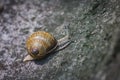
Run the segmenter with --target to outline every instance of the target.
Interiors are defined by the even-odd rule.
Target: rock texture
[[[1,75],[0,76],[0,80],[91,80],[89,79],[96,80],[119,80],[118,73],[119,73],[119,49],[114,49],[116,45],[111,45],[117,42],[113,40],[117,28],[118,30],[120,25],[119,26],[120,21],[119,16],[120,11],[119,0],[0,0],[0,71]],[[39,61],[32,61],[25,63],[21,60],[28,54],[25,47],[25,42],[28,36],[34,31],[43,30],[47,31],[51,33],[58,39],[62,37],[66,34],[64,27],[66,23],[70,23],[69,29],[73,43],[71,43],[68,47],[63,50],[56,53],[50,55],[43,59]],[[117,54],[118,55],[112,56],[112,54]],[[115,73],[112,77],[111,73]],[[118,51],[117,53],[113,50]],[[113,51],[113,53],[111,52],[109,51]]]

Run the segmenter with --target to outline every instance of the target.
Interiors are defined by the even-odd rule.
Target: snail
[[[54,36],[51,34],[45,31],[38,31],[36,32],[35,32],[28,38],[26,42],[26,46],[28,53],[28,55],[24,58],[23,62],[34,60],[36,60],[37,58],[37,60],[41,59],[47,55],[48,54],[54,51],[55,52],[56,52],[63,49],[69,45],[71,41],[70,40],[69,34],[68,34],[64,37],[58,40],[56,40]]]

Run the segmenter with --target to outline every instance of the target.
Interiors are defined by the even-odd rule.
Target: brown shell
[[[57,41],[54,37],[54,36],[49,33],[48,33],[44,31],[37,31],[39,32],[35,32],[27,39],[26,44],[27,49],[30,56],[31,56],[35,59],[40,59],[46,55],[48,53],[55,49],[57,45]]]

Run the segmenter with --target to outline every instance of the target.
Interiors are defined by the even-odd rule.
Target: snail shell
[[[27,39],[26,43],[26,47],[29,55],[26,56],[23,61],[26,62],[24,61],[28,61],[36,59],[41,59],[42,58],[47,54],[53,51],[57,51],[62,49],[66,47],[70,42],[68,38],[69,38],[68,35],[61,39],[57,40],[55,38],[53,35],[47,32],[43,31],[37,31],[39,32],[35,32]]]

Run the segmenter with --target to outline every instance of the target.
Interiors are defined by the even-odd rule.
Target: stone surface
[[[109,60],[111,53],[109,53],[111,45],[115,30],[120,26],[119,24],[120,20],[119,18],[120,8],[119,4],[120,2],[119,0],[1,0],[0,2],[3,4],[4,8],[0,14],[0,71],[1,75],[0,76],[0,80],[88,80],[92,77],[97,73],[99,74],[103,71],[99,72],[99,71],[104,69],[106,65],[104,64]],[[65,31],[64,26],[66,22],[70,24],[69,29],[73,43],[72,43],[65,49],[56,53],[50,55],[43,59],[39,61],[32,61],[25,63],[21,60],[27,55],[27,52],[25,46],[25,42],[27,38],[32,32],[40,30],[44,30],[49,32],[51,33],[58,39],[62,37],[66,34]],[[103,73],[103,78],[99,80],[105,80],[104,74]]]
[[[118,28],[115,33],[116,33],[116,34],[113,39],[113,41],[111,45],[111,46],[110,50],[111,49],[108,53],[110,54],[106,56],[108,57],[104,58],[106,59],[103,69],[101,69],[101,70],[97,72],[97,74],[92,77],[91,80],[120,80],[120,36],[119,38],[120,33],[120,29]]]

